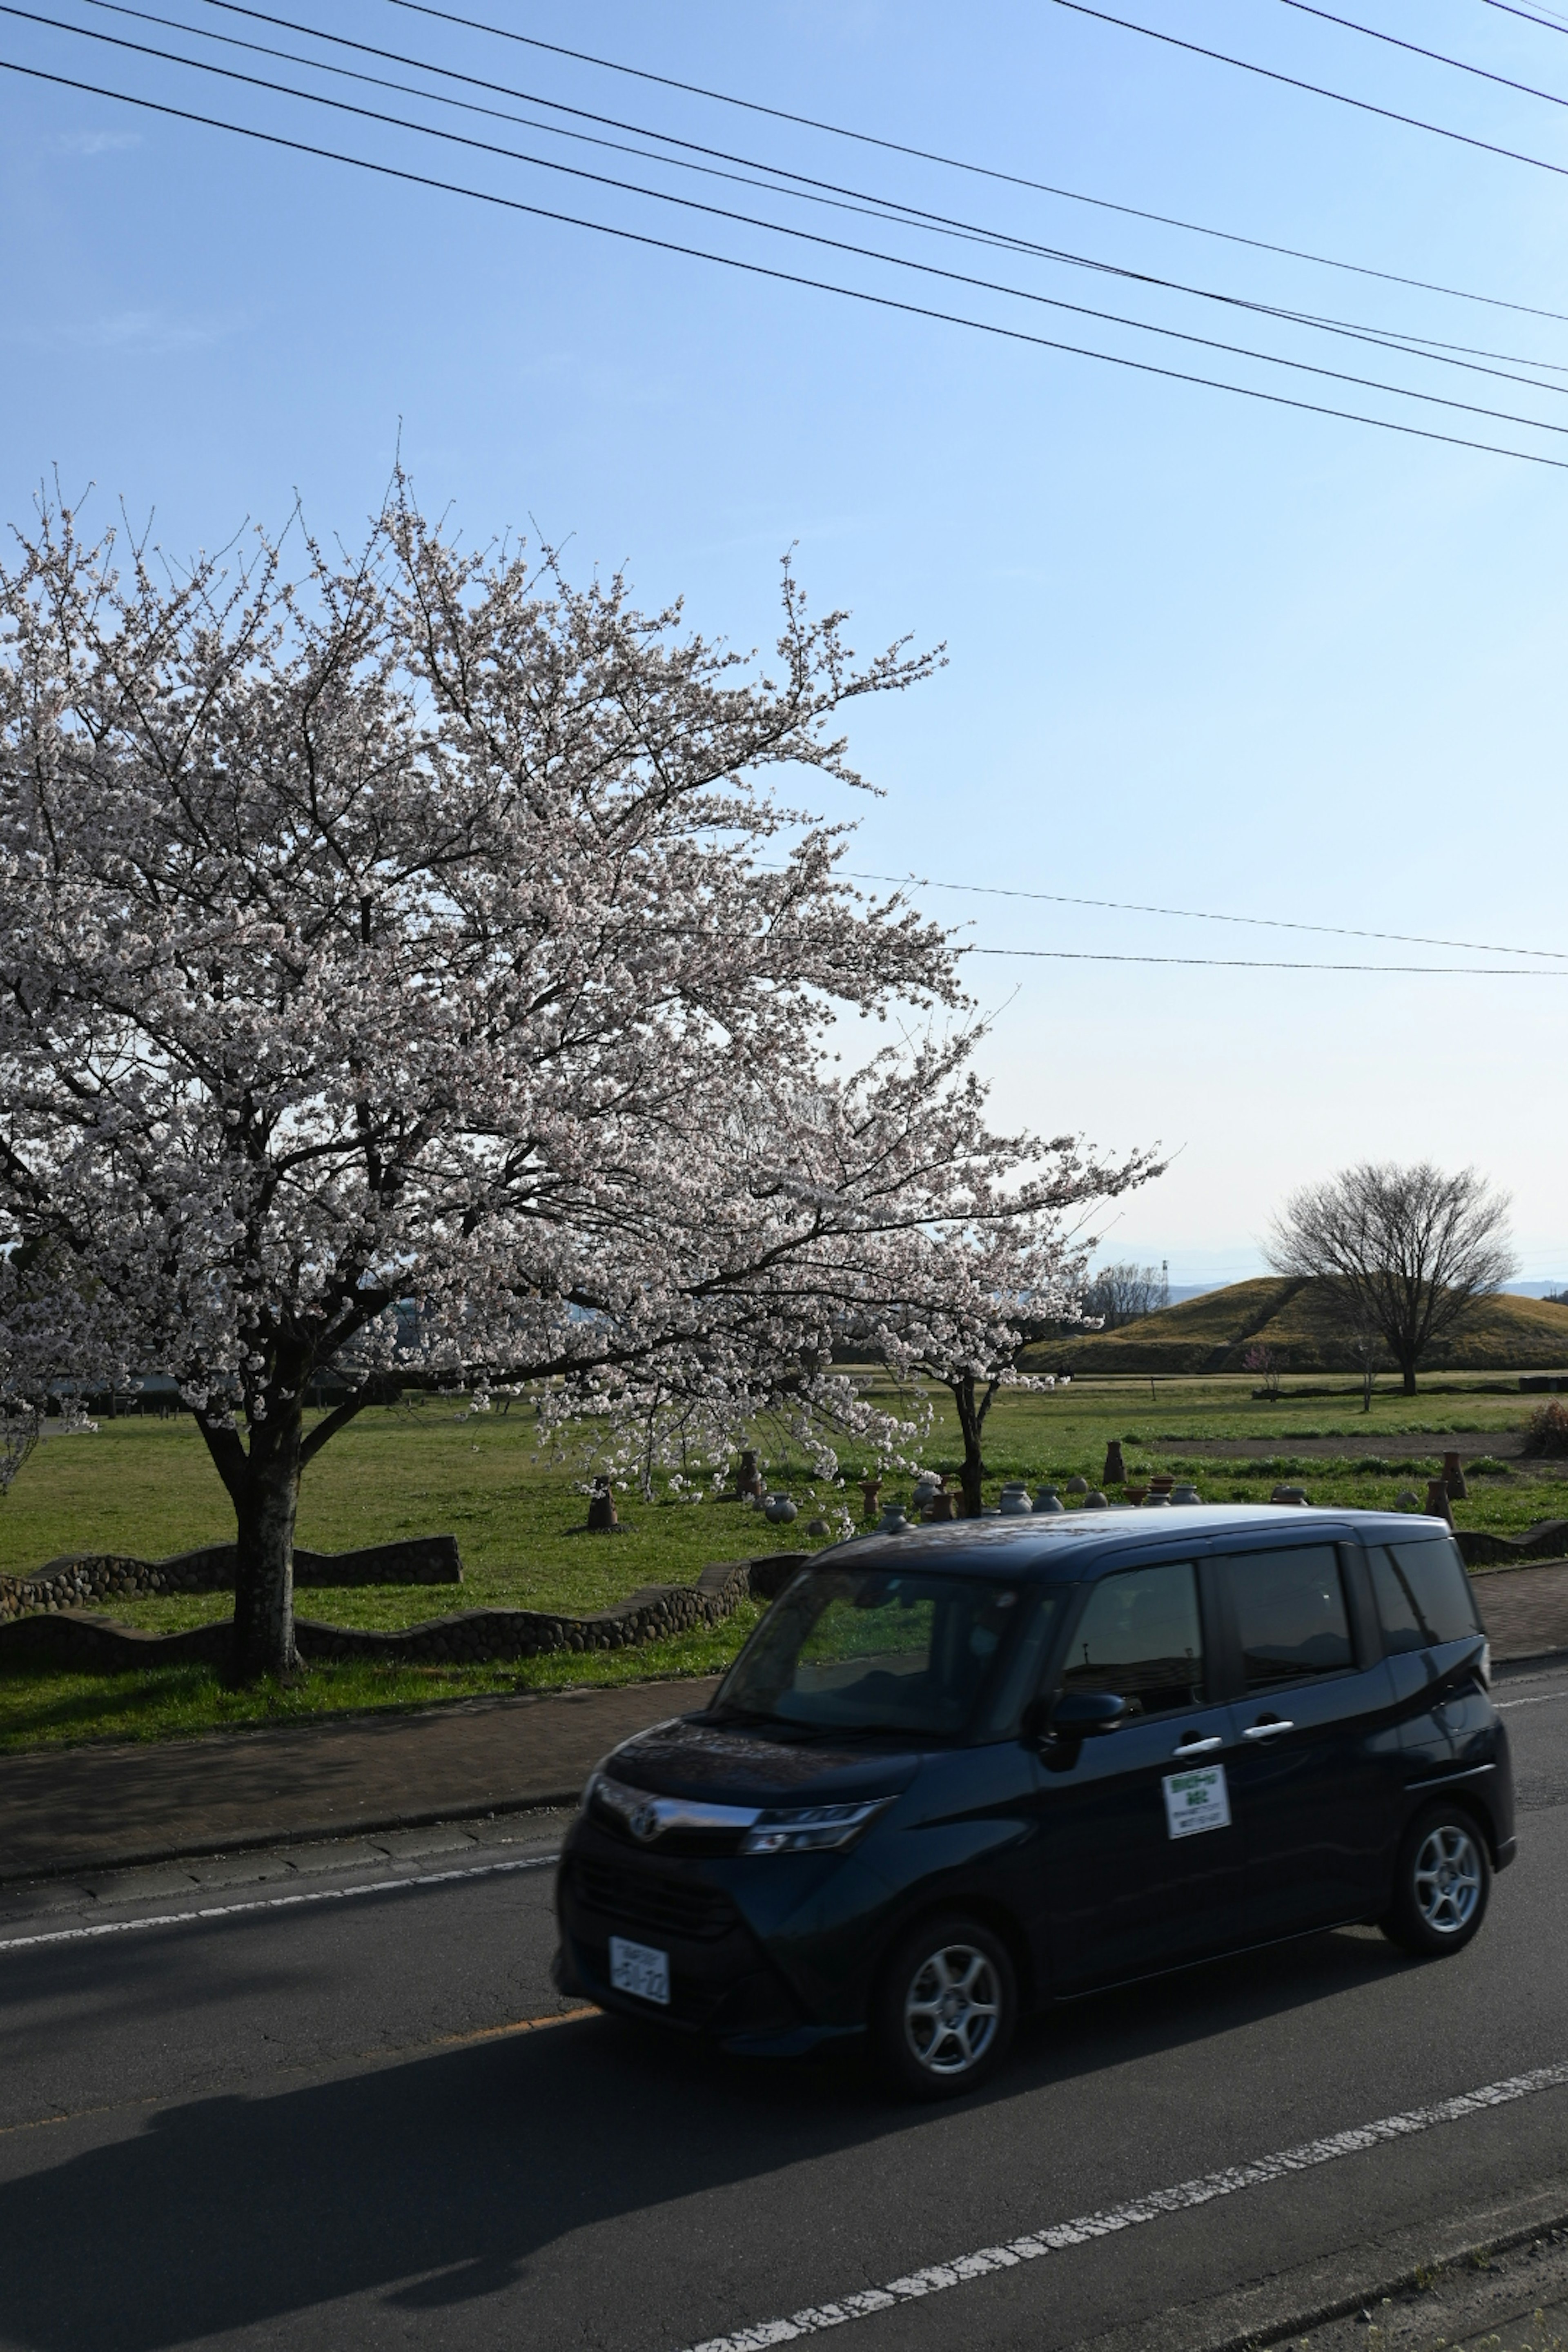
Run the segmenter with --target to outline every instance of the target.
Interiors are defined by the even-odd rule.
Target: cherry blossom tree
[[[120,1383],[150,1368],[175,1374],[237,1513],[236,1675],[294,1672],[291,1551],[301,1472],[353,1415],[400,1381],[542,1383],[550,1412],[699,1416],[716,1433],[767,1405],[869,1425],[830,1361],[835,1332],[924,1292],[913,1282],[1014,1180],[1021,1154],[988,1131],[967,1028],[938,1034],[963,1005],[952,946],[899,898],[865,900],[837,873],[847,835],[778,796],[780,770],[861,787],[837,725],[847,705],[922,680],[938,658],[900,646],[858,665],[837,613],[814,618],[785,564],[776,665],[768,669],[688,630],[679,608],[639,614],[621,580],[573,586],[554,561],[506,543],[472,554],[424,520],[404,482],[353,560],[261,537],[252,555],[163,571],[146,546],[84,538],[68,509],[46,506],[0,578],[0,1343],[37,1399],[59,1374]],[[833,1052],[897,1007],[902,1037],[841,1071]],[[328,1372],[345,1398],[308,1426],[306,1398]]]
[[[1096,1237],[1082,1229],[1090,1211],[1159,1175],[1163,1165],[1152,1151],[1135,1150],[1120,1161],[1102,1160],[1074,1136],[1045,1140],[1023,1135],[986,1138],[950,1189],[948,1210],[900,1252],[897,1286],[868,1329],[868,1340],[903,1380],[934,1383],[946,1391],[953,1404],[963,1447],[961,1483],[966,1516],[982,1514],[984,1426],[999,1392],[1038,1392],[1047,1378],[1027,1370],[1026,1354],[1080,1318]]]

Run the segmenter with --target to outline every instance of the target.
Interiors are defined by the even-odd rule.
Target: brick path
[[[1478,1574],[1473,1580],[1482,1616],[1491,1639],[1494,1657],[1503,1662],[1568,1649],[1568,1561]]]

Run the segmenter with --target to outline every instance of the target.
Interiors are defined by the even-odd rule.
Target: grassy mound
[[[1255,1344],[1271,1348],[1288,1373],[1359,1370],[1325,1284],[1284,1277],[1263,1277],[1239,1283],[1156,1312],[1113,1332],[1070,1337],[1040,1350],[1041,1368],[1065,1366],[1081,1373],[1235,1373],[1243,1370],[1243,1357]],[[1477,1301],[1461,1327],[1432,1349],[1422,1369],[1485,1371],[1556,1370],[1568,1367],[1568,1305],[1500,1294]]]

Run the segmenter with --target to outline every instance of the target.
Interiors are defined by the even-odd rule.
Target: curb
[[[0,1888],[88,1876],[187,1860],[212,1858],[258,1850],[363,1837],[397,1831],[575,1807],[583,1790],[580,1783],[566,1790],[527,1794],[512,1799],[377,1815],[371,1820],[248,1831],[226,1837],[130,1852],[118,1851],[58,1864],[0,1872]]]
[[[1075,2338],[1065,2352],[1268,2352],[1268,2347],[1306,2340],[1312,2332],[1358,2316],[1366,2307],[1436,2284],[1436,2276],[1475,2266],[1479,2284],[1488,2260],[1568,2229],[1563,2182],[1556,2180],[1514,2193],[1479,2215],[1404,2229],[1382,2248],[1371,2247],[1361,2263],[1353,2247],[1314,2257],[1282,2275],[1266,2276],[1169,2308],[1154,2317],[1128,2322]],[[1449,2342],[1468,2342],[1477,2323],[1483,2328],[1507,2324],[1512,2313],[1468,2313],[1461,2309],[1432,2316]],[[1412,2349],[1431,2335],[1408,2337]],[[1504,2224],[1486,2230],[1488,2220]]]
[[[1568,1664],[1568,1646],[1551,1650],[1493,1660],[1493,1684],[1527,1670],[1538,1670]]]
[[[1506,2252],[1551,2232],[1568,2228],[1568,2208],[1563,2208],[1529,2224],[1489,2237],[1461,2242],[1429,2261],[1413,2263],[1396,2274],[1312,2307],[1306,2307],[1258,2331],[1245,2331],[1222,2337],[1207,2338],[1187,2348],[1189,2352],[1262,2352],[1289,2337],[1354,2315],[1375,2300],[1418,2289],[1434,2270],[1447,2270],[1481,2257]]]

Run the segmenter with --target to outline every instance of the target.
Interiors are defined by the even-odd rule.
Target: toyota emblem
[[[639,1842],[649,1843],[658,1834],[660,1824],[657,1805],[651,1801],[645,1801],[629,1817],[628,1826],[631,1832]]]

